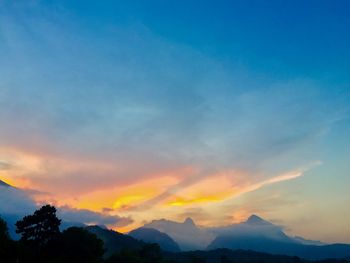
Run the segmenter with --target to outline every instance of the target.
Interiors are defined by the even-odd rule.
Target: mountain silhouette
[[[260,217],[253,215],[245,222],[225,228],[225,232],[221,232],[207,248],[209,250],[221,248],[251,250],[268,253],[302,257],[303,258],[316,260],[330,258],[337,258],[342,259],[350,255],[350,245],[344,244],[321,245],[315,241],[308,241],[290,237],[283,232],[282,228],[262,219]],[[310,244],[312,243],[317,243],[317,245]]]
[[[194,226],[195,228],[195,224],[192,218],[188,217],[189,218],[186,218],[183,224],[188,225]]]
[[[325,245],[327,244],[320,241],[314,240],[309,240],[299,236],[294,236],[294,239],[298,242],[305,245],[316,245],[320,246]]]
[[[36,208],[35,203],[31,199],[26,192],[22,190],[4,182],[4,181],[0,180],[0,214],[2,218],[6,221],[9,229],[10,236],[14,239],[18,239],[19,235],[15,231],[15,222],[17,221],[27,214],[31,214]]]
[[[150,223],[143,226],[146,228],[153,228],[168,235],[179,245],[181,250],[185,251],[190,250],[194,250],[205,249],[215,237],[213,234],[206,229],[201,227],[198,227],[191,218],[187,218],[184,222],[177,222],[163,219],[159,220],[154,220]]]
[[[178,245],[170,236],[155,229],[149,228],[139,228],[130,232],[128,235],[136,239],[143,241],[147,243],[157,243],[160,247],[162,250],[172,252],[179,252],[180,250],[179,246]]]
[[[12,187],[12,186],[8,184],[1,180],[0,181],[0,186],[7,187]]]
[[[273,225],[270,222],[266,221],[260,217],[256,215],[252,214],[254,215],[252,215],[248,218],[246,222],[247,224],[256,225]]]
[[[104,242],[104,249],[106,250],[105,255],[105,257],[108,257],[117,252],[118,252],[123,249],[131,249],[133,250],[142,248],[145,244],[144,242],[136,239],[128,235],[123,234],[116,231],[106,229],[99,226],[87,226],[86,229],[90,232],[94,234]]]
[[[268,221],[256,215],[251,215],[246,221],[228,226],[211,228],[198,227],[192,219],[188,218],[183,222],[176,222],[163,219],[159,220],[155,220],[143,227],[154,228],[169,235],[174,241],[178,243],[182,251],[199,250],[210,250],[222,248],[251,250],[275,254],[281,254],[293,256],[298,256],[302,258],[319,260],[320,259],[334,258],[343,259],[350,255],[350,245],[344,244],[335,244],[327,245],[318,241],[308,240],[298,237],[291,237],[284,233],[283,228]]]
[[[285,234],[280,226],[275,225],[268,221],[267,221],[256,215],[252,215],[244,222],[227,226],[221,227],[211,228],[210,231],[215,234],[216,238],[209,246],[209,248],[214,245],[218,242],[217,238],[222,239],[228,237],[238,239],[259,239],[264,238],[270,240],[274,240],[279,242],[288,243],[298,243],[300,242],[290,237]]]

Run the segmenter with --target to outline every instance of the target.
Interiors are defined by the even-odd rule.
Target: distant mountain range
[[[218,252],[203,252],[211,250],[232,253],[222,249],[230,249],[234,250],[241,249],[283,255],[296,256],[307,259],[317,260],[330,258],[343,259],[350,259],[350,244],[325,244],[319,241],[307,240],[301,237],[293,237],[286,235],[281,227],[273,224],[253,214],[244,222],[223,227],[209,228],[197,226],[191,218],[187,218],[184,222],[176,222],[164,219],[158,220],[154,220],[140,228],[133,230],[127,235],[99,226],[87,226],[78,222],[73,223],[67,222],[63,222],[63,229],[73,225],[83,227],[95,234],[104,241],[107,256],[122,249],[139,249],[147,243],[158,243],[163,251],[174,253],[181,251],[186,251],[203,250],[199,254],[218,257]],[[15,238],[14,224],[20,217],[30,213],[30,211],[35,209],[25,192],[20,189],[12,187],[4,182],[0,180],[0,216],[4,218],[8,223],[11,234]],[[25,204],[22,208],[21,204]]]
[[[227,227],[214,229],[212,231],[216,232],[217,236],[211,245],[216,242],[218,238],[223,237],[232,237],[239,238],[243,237],[246,239],[260,239],[262,238],[276,241],[284,243],[298,243],[298,241],[288,236],[282,231],[281,227],[275,225],[255,215],[251,215],[245,222]]]
[[[159,220],[154,220],[150,223],[144,225],[144,227],[157,229],[159,231],[168,234],[176,242],[177,242],[181,249],[185,251],[190,250],[198,250],[205,249],[210,242],[215,238],[215,235],[206,229],[196,226],[194,222],[191,218],[187,218],[184,222],[181,223],[163,219]]]
[[[191,248],[210,250],[222,248],[252,250],[260,252],[293,256],[297,256],[302,258],[315,260],[333,258],[343,259],[350,257],[350,245],[346,244],[332,244],[328,245],[318,241],[307,240],[300,237],[291,237],[285,234],[282,228],[271,223],[255,215],[251,215],[246,221],[239,224],[235,224],[230,226],[213,228],[205,228],[197,227],[191,218],[182,223],[165,220],[157,220],[144,226],[150,227],[151,226],[166,233],[176,241],[183,250],[191,250]],[[195,238],[198,232],[200,238]]]
[[[331,258],[336,259],[345,259],[349,260],[350,245],[342,244],[324,245],[320,246],[310,245],[305,245],[292,241],[284,242],[261,237],[261,238],[254,236],[252,239],[244,237],[239,238],[229,237],[219,237],[210,244],[207,250],[199,250],[179,253],[178,251],[173,251],[172,254],[166,254],[171,258],[176,257],[178,262],[186,262],[186,259],[193,256],[200,257],[213,260],[207,262],[220,262],[220,257],[225,256],[236,259],[240,257],[248,262],[259,257],[269,260],[269,259],[284,262],[303,262],[296,260],[290,256],[296,256],[310,260],[322,260]],[[107,257],[123,249],[135,250],[139,249],[146,243],[157,243],[164,248],[163,241],[169,238],[162,239],[155,242],[152,241],[148,242],[141,241],[140,238],[135,238],[129,235],[122,234],[112,230],[97,226],[90,226],[85,228],[95,234],[104,241]],[[154,233],[158,236],[160,232],[149,231],[142,228],[131,232],[138,233],[145,231],[141,236],[145,235],[149,238],[148,234]],[[214,246],[219,242],[225,242],[219,245],[220,249]],[[283,256],[270,256],[274,254],[277,255],[285,255]],[[169,251],[169,249],[162,249],[165,251]],[[183,257],[183,261],[179,259]]]

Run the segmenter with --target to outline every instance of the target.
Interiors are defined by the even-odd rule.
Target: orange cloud
[[[5,147],[5,148],[0,149],[0,160],[3,160],[9,163],[9,168],[5,170],[0,171],[1,178],[6,181],[10,184],[17,187],[24,188],[33,188],[34,186],[30,179],[25,176],[25,175],[29,170],[32,174],[40,171],[41,165],[40,158],[34,155],[24,152],[22,152],[16,149],[12,148]]]
[[[78,209],[87,209],[111,215],[116,215],[126,217],[131,217],[134,221],[131,225],[115,228],[124,232],[141,225],[143,221],[164,217],[171,219],[178,219],[179,210],[186,211],[192,208],[203,207],[203,215],[212,215],[208,217],[202,217],[201,223],[210,224],[214,222],[230,222],[240,220],[248,215],[243,211],[236,211],[229,217],[222,219],[216,211],[217,203],[223,204],[246,193],[258,190],[264,186],[300,177],[306,169],[301,169],[267,179],[256,181],[264,175],[253,175],[245,171],[235,170],[227,170],[205,174],[201,174],[196,167],[184,166],[165,166],[144,170],[141,164],[147,162],[140,160],[140,167],[129,167],[130,163],[112,162],[108,160],[91,160],[87,158],[67,159],[52,156],[46,157],[39,154],[24,152],[14,149],[1,149],[0,154],[0,160],[9,160],[13,165],[13,169],[2,171],[1,175],[6,181],[22,188],[36,188],[53,194],[36,196],[36,201],[49,201],[60,206],[68,205]],[[131,170],[136,177],[129,177],[123,172]]]
[[[231,194],[232,190],[232,184],[230,179],[224,174],[215,174],[183,189],[178,193],[168,198],[164,203],[164,205],[179,206],[187,206],[191,205],[208,203],[221,201],[227,198]]]
[[[134,206],[140,203],[153,197],[167,187],[176,183],[177,181],[176,177],[168,176],[165,176],[157,178],[146,179],[140,182],[125,186],[117,186],[113,188],[106,190],[101,190],[86,194],[82,196],[77,200],[69,200],[70,203],[79,208],[83,208],[95,210],[99,211],[106,207],[112,209],[117,212],[128,210],[129,207]]]
[[[163,206],[192,206],[198,204],[205,204],[223,201],[233,197],[237,197],[248,192],[254,191],[266,185],[294,179],[303,175],[303,173],[299,171],[283,174],[257,183],[239,182],[239,178],[246,174],[243,172],[231,171],[219,172],[221,173],[214,174],[207,178],[200,181],[199,182],[184,189],[175,195],[169,197],[163,204]]]

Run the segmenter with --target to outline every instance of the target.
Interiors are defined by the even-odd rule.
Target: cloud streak
[[[58,215],[65,220],[69,222],[82,222],[86,224],[93,225],[106,225],[116,227],[123,227],[129,225],[134,221],[130,218],[124,218],[117,216],[113,216],[95,212],[85,209],[77,209],[65,206],[59,208]]]

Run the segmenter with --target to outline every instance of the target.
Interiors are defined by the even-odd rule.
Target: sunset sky
[[[36,202],[53,204],[72,209],[86,209],[126,220],[109,226],[121,231],[127,231],[155,219],[165,218],[179,221],[191,216],[199,225],[208,226],[226,225],[241,221],[254,213],[284,227],[288,233],[329,242],[350,242],[350,2],[345,0],[272,1],[188,1],[142,1],[0,0],[0,180],[27,191]]]

